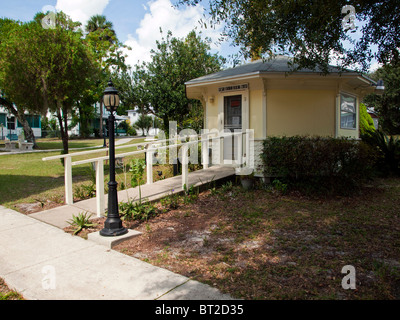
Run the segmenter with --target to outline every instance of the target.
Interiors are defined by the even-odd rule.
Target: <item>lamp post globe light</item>
[[[117,109],[119,102],[118,90],[114,87],[111,78],[108,83],[108,86],[105,90],[103,100],[106,110],[110,112],[108,120],[109,132],[109,162],[110,180],[108,183],[109,188],[108,197],[108,211],[107,218],[104,224],[104,228],[100,231],[100,235],[105,236],[115,236],[122,235],[128,232],[128,230],[122,226],[122,222],[119,215],[118,209],[117,186],[118,184],[115,180],[115,143],[114,122],[115,120],[114,113]]]

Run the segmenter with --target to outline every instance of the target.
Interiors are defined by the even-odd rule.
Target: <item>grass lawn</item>
[[[34,203],[53,206],[64,204],[64,168],[60,160],[42,161],[42,157],[48,157],[61,154],[58,150],[57,152],[46,152],[30,153],[7,155],[0,155],[0,204],[20,211],[18,205],[24,203]],[[93,171],[90,164],[83,165],[73,166],[73,186],[78,187],[83,184],[91,184]],[[103,145],[103,139],[92,139],[88,140],[71,140],[69,146],[79,148],[85,148],[93,146]],[[61,140],[45,139],[44,143],[39,141],[39,146],[45,149],[52,149],[61,144]],[[73,161],[107,155],[103,152],[74,157]],[[135,147],[115,151],[118,153],[136,150]],[[108,165],[105,165],[105,181],[108,181]],[[118,178],[121,182],[124,176],[120,168]],[[143,142],[144,139],[131,141],[130,144]],[[128,162],[131,158],[127,157],[124,161]],[[76,150],[69,153],[79,152],[83,150]]]
[[[58,149],[62,149],[63,147],[62,142],[60,139],[56,138],[40,138],[36,141],[40,150],[45,150]],[[103,144],[103,139],[82,139],[76,140],[69,140],[69,148],[82,148],[98,146],[102,146]],[[1,141],[0,142],[0,149],[5,147],[4,140],[3,140]]]
[[[11,290],[4,281],[4,280],[0,278],[0,300],[24,300],[24,299],[20,294],[15,291]]]
[[[69,140],[69,148],[82,148],[98,146],[102,146],[103,144],[103,139],[81,139],[77,140],[71,139],[73,140]],[[60,139],[56,138],[42,138],[37,140],[38,147],[43,150],[60,149],[64,148],[63,147],[62,142]]]
[[[339,197],[311,199],[295,193],[284,195],[265,190],[244,191],[238,186],[225,185],[220,189],[211,189],[200,194],[198,199],[192,203],[181,203],[178,208],[158,215],[146,222],[134,223],[131,227],[144,233],[140,236],[117,245],[115,250],[214,286],[236,298],[255,299],[400,299],[400,177],[376,181],[362,190],[359,194],[348,197]],[[355,266],[356,274],[356,289],[342,289],[342,280],[345,275],[340,272],[345,265]]]
[[[252,299],[400,299],[400,178],[378,179],[366,186],[357,194],[346,197],[308,198],[297,193],[281,194],[274,190],[262,188],[245,192],[240,186],[227,183],[219,188],[212,188],[192,197],[180,197],[177,208],[171,208],[168,198],[156,204],[160,214],[146,221],[128,223],[130,227],[142,232],[140,236],[118,244],[114,249],[126,254],[214,286],[236,298]],[[64,203],[64,168],[59,160],[43,162],[41,158],[59,154],[59,152],[41,152],[15,155],[0,155],[0,204],[20,211],[18,206],[24,203],[37,203],[47,205],[48,201],[57,205]],[[73,166],[73,184],[77,186],[91,182],[91,164]],[[356,274],[356,290],[342,288],[342,268],[347,265],[355,266]],[[0,298],[13,296],[0,278]],[[117,180],[120,186],[125,180],[124,170],[120,168]],[[170,168],[162,167],[164,177],[168,176]],[[90,158],[105,154],[95,153],[84,157]],[[84,139],[81,146],[89,147]],[[85,158],[76,156],[73,161]],[[129,148],[117,152],[126,152]],[[98,220],[101,229],[102,220]]]

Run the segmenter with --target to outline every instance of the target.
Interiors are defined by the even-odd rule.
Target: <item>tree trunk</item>
[[[25,136],[25,139],[29,142],[33,143],[33,148],[38,148],[34,134],[32,129],[29,125],[29,124],[25,118],[26,117],[22,117],[24,118],[22,122],[21,120],[23,119],[18,119],[21,123],[22,124]]]
[[[15,116],[22,125],[23,127],[25,137],[27,141],[33,143],[33,148],[37,149],[38,148],[34,134],[32,129],[26,119],[23,111],[19,111],[15,108],[11,102],[6,99],[2,97],[0,97],[0,104],[4,106],[7,110]]]
[[[63,146],[63,154],[68,154],[68,133],[67,120],[67,116],[64,111],[62,116],[61,113],[61,107],[57,108],[57,118],[59,122],[60,129]]]
[[[100,138],[103,138],[103,99],[101,99],[100,102],[100,125],[99,130]]]
[[[85,113],[84,114],[83,107],[78,103],[77,103],[79,115],[79,134],[81,138],[86,138],[89,136],[88,125]]]
[[[67,108],[64,107],[63,110],[64,129],[64,137],[63,141],[64,153],[68,153],[69,152],[68,147],[68,115]]]

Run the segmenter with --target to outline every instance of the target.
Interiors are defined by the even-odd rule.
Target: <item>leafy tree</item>
[[[204,127],[204,120],[203,122],[204,117],[203,106],[199,103],[193,103],[189,104],[189,112],[188,114],[183,121],[181,127],[184,129],[192,129],[197,132],[200,132]]]
[[[367,111],[365,104],[361,103],[360,106],[360,113],[359,111],[360,116],[359,125],[360,135],[364,135],[369,133],[375,131],[374,123],[371,117]]]
[[[18,109],[2,89],[1,85],[2,77],[4,77],[4,73],[0,70],[0,104],[8,110],[8,112],[14,115],[22,125],[24,132],[25,137],[28,141],[34,143],[33,147],[37,148],[36,140],[33,131],[25,117],[25,110],[24,106],[19,106]],[[8,33],[15,28],[19,26],[18,22],[7,18],[2,18],[4,19],[0,19],[0,44],[5,41],[8,37]],[[0,67],[2,63],[0,59]],[[1,54],[0,57],[1,60]]]
[[[211,25],[225,22],[225,28],[224,33],[233,40],[234,45],[239,46],[243,54],[248,57],[255,53],[268,55],[281,54],[294,56],[294,63],[298,64],[298,68],[306,67],[311,68],[319,67],[328,73],[328,66],[332,56],[341,57],[343,67],[350,66],[354,63],[359,63],[364,70],[368,69],[371,59],[375,58],[382,63],[387,63],[399,56],[400,39],[399,35],[400,29],[400,2],[396,0],[328,0],[323,1],[307,0],[288,1],[274,0],[254,0],[250,1],[236,0],[209,0],[209,12]],[[360,39],[354,39],[350,30],[344,28],[342,22],[351,19],[351,11],[342,12],[342,8],[347,5],[354,6],[356,19],[362,22],[363,26],[358,30],[361,34]],[[197,5],[202,0],[178,0],[177,4]],[[345,40],[349,42],[350,46],[343,45]],[[373,47],[377,47],[377,51],[373,52]]]
[[[120,100],[120,104],[117,110],[117,114],[126,114],[126,110],[134,110],[137,105],[137,98],[135,94],[135,90],[133,78],[134,74],[129,69],[119,72],[115,72],[110,76],[112,77],[114,86],[118,88]]]
[[[194,31],[190,32],[185,39],[174,38],[169,30],[167,37],[157,42],[157,49],[152,51],[152,61],[144,64],[136,70],[137,96],[141,106],[150,112],[161,118],[163,122],[163,130],[167,133],[169,129],[168,125],[170,120],[177,121],[178,125],[182,125],[182,123],[189,113],[190,105],[194,105],[199,104],[199,101],[186,99],[185,90],[185,82],[212,72],[219,71],[224,61],[223,58],[217,55],[213,55],[208,52],[210,48],[208,38],[204,41]]]
[[[75,31],[81,23],[74,22],[63,13],[56,13],[56,27],[44,29],[38,21],[43,14],[36,15],[34,21],[20,24],[9,32],[6,39],[0,43],[0,85],[4,93],[17,105],[30,111],[44,113],[48,110],[55,113],[59,123],[63,145],[64,153],[68,153],[68,129],[67,125],[68,115],[87,87],[91,77],[95,75],[98,69],[90,52],[81,40],[82,35],[79,30]]]
[[[384,82],[385,89],[383,95],[371,94],[364,98],[364,103],[369,107],[373,108],[378,115],[380,124],[380,126],[385,133],[393,135],[400,134],[400,59],[394,60],[389,64],[387,64],[380,68],[374,73],[370,77],[375,80],[382,79]]]
[[[91,33],[96,32],[100,30],[101,31],[99,35],[106,41],[113,43],[115,40],[115,32],[113,29],[113,23],[107,20],[105,16],[103,15],[94,15],[89,19],[85,28],[86,33]],[[108,31],[108,32],[102,36],[101,35],[105,29],[106,30]]]
[[[56,119],[52,117],[50,119],[46,116],[45,116],[41,118],[41,123],[42,133],[43,131],[45,132],[45,136],[51,137],[55,137],[59,131],[59,127]]]
[[[121,72],[126,72],[127,68],[125,64],[125,57],[120,49],[125,48],[129,48],[121,43],[118,39],[112,22],[108,21],[104,15],[95,15],[90,18],[85,27],[86,34],[85,41],[93,52],[97,62],[101,65],[101,71],[100,76],[95,83],[92,83],[91,90],[85,93],[84,100],[88,103],[81,105],[82,110],[80,110],[81,121],[92,118],[94,111],[93,107],[94,103],[98,101],[100,104],[100,135],[102,138],[103,132],[103,124],[102,120],[103,116],[103,92],[112,71],[118,74]]]
[[[138,119],[133,125],[134,128],[137,129],[141,129],[143,134],[143,135],[147,135],[149,131],[153,124],[153,118],[150,116],[143,113],[141,113]]]

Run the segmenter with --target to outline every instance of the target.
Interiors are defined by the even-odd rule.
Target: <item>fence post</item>
[[[65,200],[67,205],[72,205],[73,203],[73,199],[72,180],[72,165],[71,156],[66,156],[64,159],[65,179]]]
[[[251,129],[246,129],[246,167],[248,167],[254,169],[254,131]]]
[[[153,151],[150,146],[146,152],[146,170],[147,180],[147,184],[152,184],[153,182]]]
[[[105,205],[104,184],[104,165],[103,160],[100,160],[96,161],[96,201],[97,217],[103,217],[105,212]]]
[[[182,148],[182,188],[184,189],[186,185],[187,190],[189,188],[188,183],[188,149],[187,144],[183,144],[181,148]]]
[[[223,165],[225,164],[224,157],[224,146],[225,132],[223,131],[220,136],[219,139],[219,165]]]
[[[208,134],[206,133],[201,136],[201,141],[202,139],[201,145],[202,161],[203,169],[207,169],[209,166],[209,145]]]
[[[233,136],[233,140],[236,141],[237,141],[237,153],[236,158],[237,156],[236,164],[239,166],[243,164],[243,139],[243,133],[239,133],[241,134],[236,134]]]

